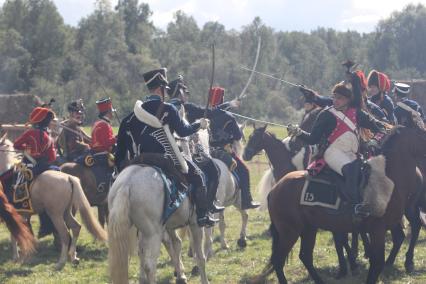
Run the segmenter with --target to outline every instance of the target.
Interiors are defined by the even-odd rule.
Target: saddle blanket
[[[307,175],[302,191],[301,200],[299,204],[309,206],[318,206],[331,209],[338,210],[341,203],[341,199],[339,195],[339,189],[337,185],[327,180],[318,178],[313,178]]]
[[[30,190],[32,183],[32,181],[29,185],[26,181],[18,185],[14,186],[14,170],[13,168],[1,174],[0,178],[4,191],[8,200],[15,208],[19,212],[30,213],[30,214],[34,213],[30,197]]]
[[[191,190],[191,186],[187,187],[182,184],[177,182],[172,179],[168,178],[164,172],[161,168],[155,166],[142,164],[138,164],[139,166],[144,167],[151,167],[157,171],[163,182],[164,186],[164,208],[163,212],[162,219],[163,224],[165,224],[169,218],[181,205],[183,201],[189,194]]]
[[[89,153],[79,157],[74,161],[83,166],[85,166],[91,169],[94,176],[96,180],[97,190],[98,193],[107,195],[110,185],[112,177],[113,169],[113,165],[111,161],[113,160],[108,152],[94,153]]]

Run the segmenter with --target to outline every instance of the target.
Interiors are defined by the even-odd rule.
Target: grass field
[[[95,243],[83,226],[78,243],[78,253],[81,260],[79,265],[74,267],[69,262],[61,272],[55,272],[54,266],[60,254],[54,250],[52,237],[48,237],[40,241],[38,245],[38,251],[26,264],[17,264],[11,261],[11,253],[9,235],[4,225],[0,225],[0,283],[108,283],[107,260],[107,248],[105,244]],[[271,243],[269,238],[264,233],[269,225],[269,218],[267,212],[259,212],[252,209],[249,213],[248,238],[248,245],[246,249],[242,250],[237,247],[236,242],[239,236],[240,223],[240,216],[234,208],[227,208],[226,213],[227,226],[226,237],[230,246],[230,250],[221,250],[218,242],[214,242],[215,257],[208,262],[207,271],[211,283],[244,283],[247,278],[260,272],[269,259]],[[329,232],[319,232],[313,258],[320,274],[327,283],[361,283],[365,281],[368,262],[360,257],[360,275],[341,280],[334,280],[333,276],[337,271],[337,260],[331,236]],[[395,267],[386,270],[381,277],[382,283],[426,283],[426,251],[425,244],[426,236],[423,229],[415,253],[416,271],[410,275],[405,274],[403,265],[407,242],[402,246],[402,252],[397,258]],[[287,277],[291,283],[312,283],[305,269],[298,258],[299,247],[297,243],[285,267]],[[158,283],[174,283],[173,271],[168,258],[163,248],[158,264]],[[249,164],[251,171],[251,182],[255,197],[257,183],[267,166],[265,157],[257,156],[254,161]],[[133,283],[137,283],[139,272],[139,261],[137,257],[132,257],[129,272],[129,277]],[[184,254],[184,262],[189,279],[189,283],[199,283],[199,277],[190,277],[190,270],[194,262]],[[284,133],[283,129],[271,128],[279,137],[283,137]],[[32,222],[36,230],[38,226],[38,219],[35,215]],[[277,283],[275,276],[271,276],[267,283]],[[387,251],[390,250],[391,238],[388,234]],[[184,251],[188,248],[188,243],[184,240]]]

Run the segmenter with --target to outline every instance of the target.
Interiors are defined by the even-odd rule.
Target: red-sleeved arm
[[[116,139],[113,134],[113,130],[111,126],[107,123],[106,122],[102,122],[96,124],[92,132],[92,148],[96,151],[106,151],[112,146],[116,143]]]
[[[27,130],[20,136],[15,140],[14,145],[13,145],[16,150],[25,150],[26,147],[28,143],[29,131],[30,130]]]

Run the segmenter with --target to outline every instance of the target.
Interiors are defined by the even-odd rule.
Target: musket
[[[247,82],[239,96],[236,97],[237,100],[239,100],[245,97],[245,93],[251,81],[256,69],[260,53],[261,45],[261,38],[259,35],[258,39],[258,43],[257,48],[256,55],[253,66],[252,71]]]
[[[212,52],[212,68],[211,72],[210,85],[208,93],[208,97],[205,108],[204,113],[204,118],[206,118],[211,97],[211,91],[213,87],[214,80],[215,66],[215,42],[213,42],[211,46]]]

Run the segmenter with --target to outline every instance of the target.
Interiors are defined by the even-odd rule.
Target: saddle
[[[111,153],[107,152],[93,153],[95,152],[88,151],[88,152],[74,160],[75,162],[83,166],[90,168],[96,179],[97,191],[98,193],[107,194],[108,192],[109,186],[111,182],[114,164],[114,157]]]
[[[317,206],[337,210],[343,209],[341,205],[343,204],[347,204],[347,202],[342,202],[350,199],[345,196],[345,179],[326,165],[319,172],[313,172],[308,170],[306,175],[300,203],[303,205],[312,206]],[[358,181],[358,188],[360,191],[365,188],[369,179],[371,172],[371,167],[366,160],[359,160],[360,174]]]
[[[185,177],[175,166],[172,160],[159,153],[144,153],[128,162],[128,165],[149,166],[155,169],[159,174],[163,181],[165,192],[164,209],[162,219],[164,225],[170,216],[179,208],[183,201],[189,194],[191,190],[191,185],[189,185]]]
[[[35,166],[33,164],[26,161],[22,161],[14,166],[14,167],[5,172],[0,176],[0,180],[3,186],[6,195],[10,203],[14,205],[15,209],[19,212],[34,213],[30,197],[30,191],[33,183],[36,178],[46,170],[59,170],[58,166],[49,165],[43,161],[39,161]]]
[[[361,195],[363,204],[367,205],[371,210],[371,216],[376,217],[382,217],[385,212],[394,188],[394,183],[385,174],[386,161],[383,155],[370,158],[368,161],[360,161],[361,171],[359,182],[360,195]],[[320,173],[314,176],[307,174],[305,178],[305,183],[303,187],[300,204],[308,206],[318,206],[330,209],[333,209],[332,213],[340,212],[347,209],[347,202],[340,202],[346,200],[344,193],[344,188],[345,184],[343,178],[326,166]]]

